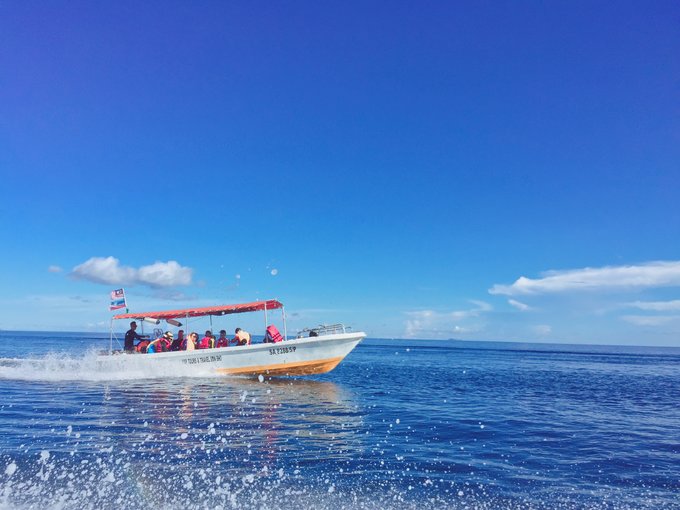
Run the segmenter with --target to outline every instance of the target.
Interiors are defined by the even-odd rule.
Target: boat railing
[[[305,328],[301,330],[297,333],[297,338],[320,336],[335,334],[345,333],[352,328],[343,324],[322,324],[318,326],[313,328]]]

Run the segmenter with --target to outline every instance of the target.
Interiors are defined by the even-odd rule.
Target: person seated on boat
[[[135,352],[143,354],[145,354],[147,351],[148,346],[150,342],[149,340],[141,340],[135,347]]]
[[[157,339],[149,343],[147,349],[147,353],[153,353],[168,352],[172,343],[173,339],[173,335],[170,331],[166,331],[164,335]]]
[[[135,320],[130,323],[130,330],[126,331],[124,342],[124,352],[135,352],[134,340],[143,340],[149,337],[143,336],[136,333],[137,324]]]
[[[219,348],[228,347],[229,345],[229,340],[226,335],[226,330],[220,330],[220,335],[218,339],[217,340],[216,347]]]
[[[171,349],[172,344],[174,340],[174,337],[172,332],[168,331],[167,330],[161,339],[162,351],[163,352],[169,352]]]
[[[185,338],[181,345],[181,350],[191,351],[195,350],[198,339],[198,335],[196,332],[192,332]]]
[[[160,339],[156,339],[150,342],[149,342],[146,349],[146,353],[149,354],[153,354],[157,352],[156,347]]]
[[[214,338],[211,331],[207,330],[205,333],[205,335],[201,340],[197,346],[198,349],[205,349],[214,348],[215,344]]]
[[[237,343],[237,345],[251,345],[251,335],[243,329],[239,328],[235,328],[235,335],[234,339]]]
[[[178,337],[173,340],[171,345],[170,347],[170,351],[177,351],[181,350],[181,346],[184,341],[184,332],[181,328],[178,332],[177,336]]]
[[[278,330],[275,325],[270,325],[266,327],[266,331],[263,342],[266,343],[277,343],[283,341],[283,337]]]

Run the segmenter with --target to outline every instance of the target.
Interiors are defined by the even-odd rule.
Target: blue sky
[[[0,4],[0,293],[0,329],[108,330],[108,292],[125,286],[132,310],[163,309],[277,298],[286,303],[290,329],[341,320],[376,337],[449,338],[680,346],[680,132],[678,90],[680,71],[680,8],[676,2],[306,2],[9,2]]]

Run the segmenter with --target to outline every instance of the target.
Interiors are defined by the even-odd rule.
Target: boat
[[[182,366],[184,371],[189,367],[194,366],[223,374],[255,376],[301,376],[325,373],[334,369],[366,336],[364,332],[354,332],[342,324],[324,325],[304,329],[293,338],[288,338],[284,305],[275,299],[247,303],[162,311],[118,314],[113,317],[111,323],[111,343],[109,352],[101,355],[99,360],[135,360],[135,364],[141,363],[165,364],[169,366]],[[281,309],[283,324],[282,341],[275,343],[254,343],[243,345],[187,351],[164,352],[151,354],[127,353],[113,350],[114,329],[113,325],[115,320],[133,320],[157,325],[164,321],[176,327],[188,323],[190,318],[209,317],[211,326],[213,317],[252,312],[264,312],[264,329],[269,325],[269,311]]]

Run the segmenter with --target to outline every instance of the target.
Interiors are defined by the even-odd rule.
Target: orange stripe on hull
[[[265,374],[268,375],[309,375],[329,372],[337,366],[344,357],[335,357],[326,359],[301,362],[276,364],[238,368],[220,368],[216,369],[218,372],[226,374],[253,375]]]

